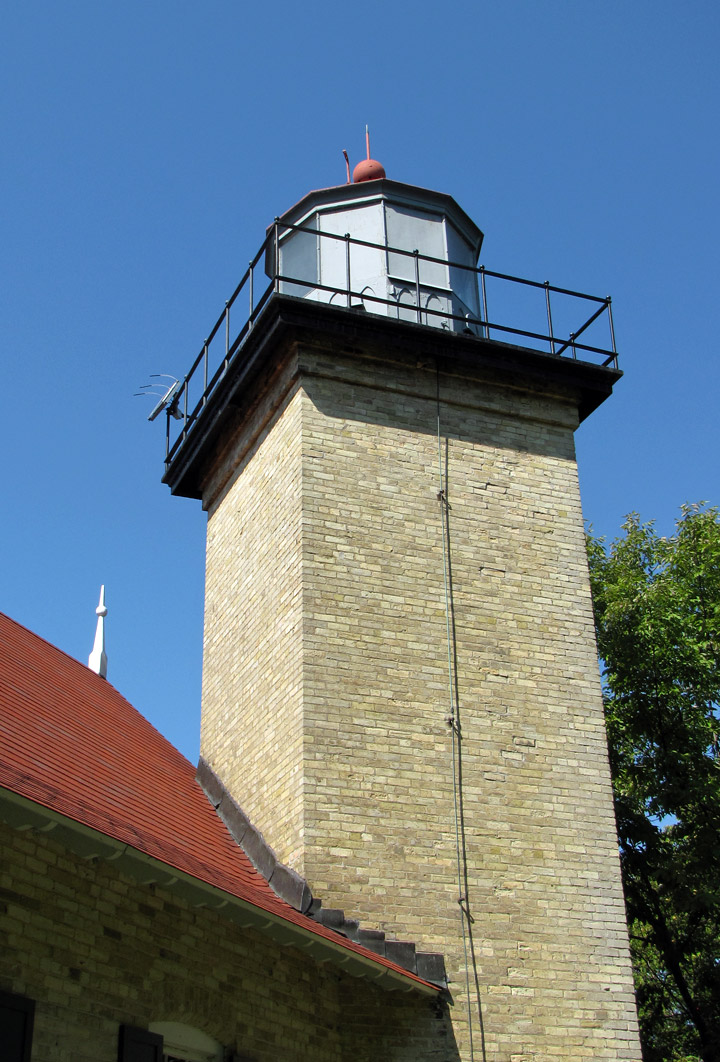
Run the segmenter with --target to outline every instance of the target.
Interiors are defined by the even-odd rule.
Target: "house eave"
[[[111,862],[121,872],[142,885],[154,884],[171,891],[193,906],[223,911],[224,916],[239,926],[258,930],[284,946],[298,947],[310,953],[314,960],[321,963],[330,962],[354,976],[372,980],[390,990],[417,991],[430,996],[438,995],[440,988],[410,973],[396,970],[384,960],[339,937],[335,940],[313,928],[306,928],[173,866],[126,843],[5,787],[0,787],[0,818],[16,830],[47,834],[85,860]]]

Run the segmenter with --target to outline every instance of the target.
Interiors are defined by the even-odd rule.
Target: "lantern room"
[[[358,178],[356,167],[355,183],[311,192],[276,221],[275,236],[267,251],[266,272],[278,278],[278,290],[285,294],[455,331],[478,331],[480,315],[476,266],[484,234],[449,195],[378,177]]]

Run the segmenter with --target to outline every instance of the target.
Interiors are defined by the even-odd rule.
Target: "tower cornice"
[[[402,361],[421,369],[433,368],[447,375],[459,375],[487,381],[511,391],[562,398],[577,410],[578,424],[588,416],[610,395],[622,372],[618,369],[542,352],[522,346],[383,317],[355,309],[347,309],[276,293],[271,297],[245,341],[194,422],[187,438],[172,450],[167,461],[163,480],[175,495],[198,499],[203,498],[203,487],[220,446],[253,402],[259,381],[278,371],[297,348],[307,343],[366,359]]]

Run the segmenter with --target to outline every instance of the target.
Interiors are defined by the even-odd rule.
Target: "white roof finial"
[[[103,678],[107,678],[107,657],[105,649],[105,642],[104,621],[107,614],[107,609],[105,605],[105,586],[101,585],[99,604],[95,611],[98,618],[93,649],[88,660],[88,667]]]

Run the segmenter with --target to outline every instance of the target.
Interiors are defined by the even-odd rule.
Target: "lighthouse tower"
[[[619,376],[611,326],[602,345],[592,330],[609,318],[609,302],[476,268],[483,233],[450,196],[388,179],[379,163],[365,160],[352,183],[309,193],[268,228],[264,242],[172,402],[165,479],[174,493],[200,499],[208,514],[201,755],[279,855],[331,906],[446,958],[454,1038],[446,1058],[522,1062],[530,1059],[627,1060],[640,1059],[573,440],[577,424],[609,396]],[[502,287],[537,297],[538,324],[503,317]],[[578,307],[572,333],[554,334],[560,300]]]

